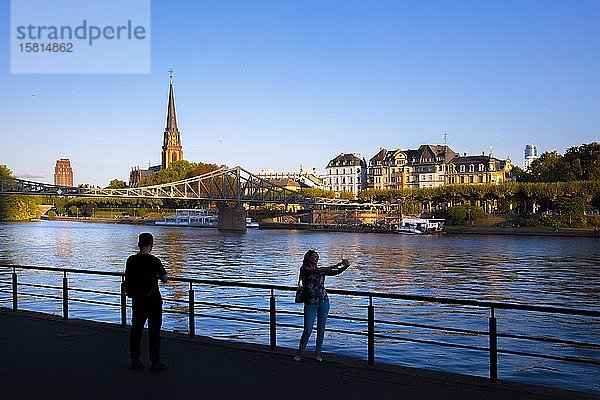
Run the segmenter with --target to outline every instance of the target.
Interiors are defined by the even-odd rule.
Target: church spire
[[[168,168],[174,161],[183,160],[183,154],[181,142],[180,133],[177,126],[174,95],[173,84],[173,71],[172,67],[169,71],[169,90],[167,110],[167,120],[164,134],[162,150],[162,159],[161,168],[164,169]]]
[[[173,87],[173,70],[174,69],[170,68],[169,73],[169,82],[170,82],[168,99],[167,116],[166,131],[178,131],[177,124],[175,106],[174,94]]]

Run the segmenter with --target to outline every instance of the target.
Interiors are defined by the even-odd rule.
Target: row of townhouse
[[[348,191],[357,193],[361,190],[374,189],[429,188],[452,184],[479,184],[486,183],[499,184],[511,179],[512,164],[510,159],[503,160],[495,158],[492,154],[485,154],[474,156],[461,155],[445,145],[421,145],[417,150],[392,150],[382,149],[367,162],[363,157],[355,153],[340,154],[329,162],[325,170],[323,182],[326,189],[336,191]]]

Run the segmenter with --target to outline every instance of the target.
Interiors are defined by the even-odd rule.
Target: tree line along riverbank
[[[415,216],[444,218],[447,226],[467,226],[476,225],[491,218],[500,220],[489,225],[500,228],[519,227],[537,229],[599,229],[600,223],[600,181],[576,181],[572,182],[538,183],[505,183],[501,185],[450,185],[433,188],[405,189],[367,190],[359,193],[358,204],[363,204],[362,208],[376,208],[383,222],[387,219],[400,219],[404,216]],[[0,195],[0,220],[26,220],[40,218],[41,214],[40,206],[47,205],[53,207],[47,214],[50,219],[58,216],[124,219],[129,218],[158,219],[178,208],[190,208],[216,206],[215,204],[187,201],[151,199],[100,198],[86,197],[66,198],[58,196],[11,195]],[[281,213],[284,206],[252,206],[248,212],[256,214],[250,216],[259,221],[270,215]],[[352,224],[381,225],[377,222],[358,220]],[[291,205],[290,208],[302,211],[300,207]]]

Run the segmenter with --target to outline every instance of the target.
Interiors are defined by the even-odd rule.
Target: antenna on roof
[[[447,146],[447,134],[445,130],[443,136],[444,140],[443,138],[444,142],[444,146]]]

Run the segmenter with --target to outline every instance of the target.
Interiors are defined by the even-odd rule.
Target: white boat
[[[162,220],[154,222],[156,225],[169,226],[193,227],[212,228],[218,228],[218,217],[216,210],[200,209],[177,209],[175,215],[169,216]],[[245,218],[246,228],[259,228],[259,223],[249,218]]]
[[[435,219],[413,218],[403,218],[398,226],[394,230],[394,232],[402,234],[420,234],[439,233],[443,232],[445,219]]]
[[[218,227],[218,216],[214,211],[206,209],[177,209],[175,215],[169,216],[163,220],[154,222],[156,225],[171,226],[191,227],[214,228]]]
[[[246,218],[246,227],[249,228],[259,228],[259,223],[255,221],[251,221],[253,220],[250,218]]]

